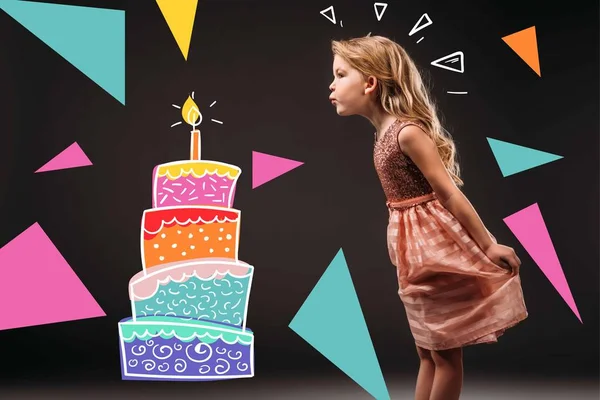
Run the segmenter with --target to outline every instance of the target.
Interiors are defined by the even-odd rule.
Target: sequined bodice
[[[419,169],[410,158],[401,151],[397,138],[401,128],[410,124],[414,124],[424,129],[420,124],[408,121],[401,121],[397,119],[374,144],[374,165],[382,185],[383,190],[388,201],[400,201],[425,195],[433,192],[432,188]]]

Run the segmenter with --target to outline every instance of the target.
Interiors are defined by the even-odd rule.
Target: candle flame
[[[188,97],[181,109],[182,110],[181,114],[185,122],[194,127],[194,128],[202,122],[202,115],[200,112],[198,107],[190,95]]]

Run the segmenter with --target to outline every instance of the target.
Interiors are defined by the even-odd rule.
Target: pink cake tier
[[[144,210],[142,221],[141,250],[144,270],[163,264],[212,257],[232,259],[237,260],[240,223],[240,211],[232,208],[227,209],[220,207],[198,206],[184,206],[180,207],[170,207]]]
[[[161,164],[155,167],[153,173],[153,208],[190,205],[200,205],[228,207],[233,206],[236,184],[241,172],[240,167],[215,161],[197,160],[186,160]]]

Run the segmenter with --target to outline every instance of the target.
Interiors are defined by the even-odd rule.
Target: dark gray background
[[[598,6],[594,2],[500,1],[493,2],[443,1],[391,2],[380,23],[375,18],[372,1],[334,3],[339,27],[318,14],[329,2],[199,1],[189,58],[186,63],[154,1],[95,1],[92,5],[126,10],[126,107],[119,103],[9,16],[0,11],[0,246],[38,221],[106,313],[105,317],[0,332],[3,365],[0,379],[18,385],[46,380],[68,384],[74,380],[116,381],[120,380],[117,322],[131,313],[127,290],[128,280],[141,269],[139,242],[140,221],[143,210],[151,207],[151,175],[154,165],[189,157],[189,129],[183,125],[170,128],[181,116],[171,104],[182,104],[192,90],[204,116],[202,158],[234,163],[243,169],[234,206],[242,211],[240,258],[256,266],[247,322],[256,335],[256,381],[281,374],[342,374],[287,326],[339,248],[343,248],[384,374],[416,373],[417,359],[384,241],[388,210],[372,162],[372,125],[360,117],[340,118],[328,102],[328,86],[332,78],[330,40],[373,34],[386,35],[404,45],[430,80],[446,126],[456,140],[465,183],[464,191],[499,242],[515,248],[523,263],[521,271],[529,318],[503,336],[498,344],[465,348],[465,373],[520,376],[544,375],[598,378],[598,187]],[[538,202],[584,323],[580,323],[501,219]],[[565,156],[560,160],[504,179],[485,137],[501,140]],[[305,165],[257,189],[251,190],[251,151],[258,151],[302,161]],[[536,25],[542,75],[540,79],[500,38],[531,26]],[[40,174],[33,172],[76,140],[95,166]],[[458,50],[465,52],[464,75],[431,66],[429,62]],[[409,38],[408,33],[424,11],[430,15],[434,24]],[[447,91],[468,91],[468,95],[449,95]],[[90,5],[81,1],[63,1],[69,4]],[[221,125],[210,122],[211,117],[225,122]]]

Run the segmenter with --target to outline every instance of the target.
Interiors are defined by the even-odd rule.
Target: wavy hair
[[[377,98],[384,110],[402,120],[410,120],[421,123],[436,145],[440,157],[447,170],[457,186],[465,184],[460,177],[460,170],[457,158],[456,146],[449,132],[443,128],[438,118],[436,107],[416,65],[403,47],[388,38],[380,36],[367,36],[348,40],[332,41],[331,49],[334,55],[338,55],[361,73],[364,79],[370,76],[374,76],[378,82]]]

